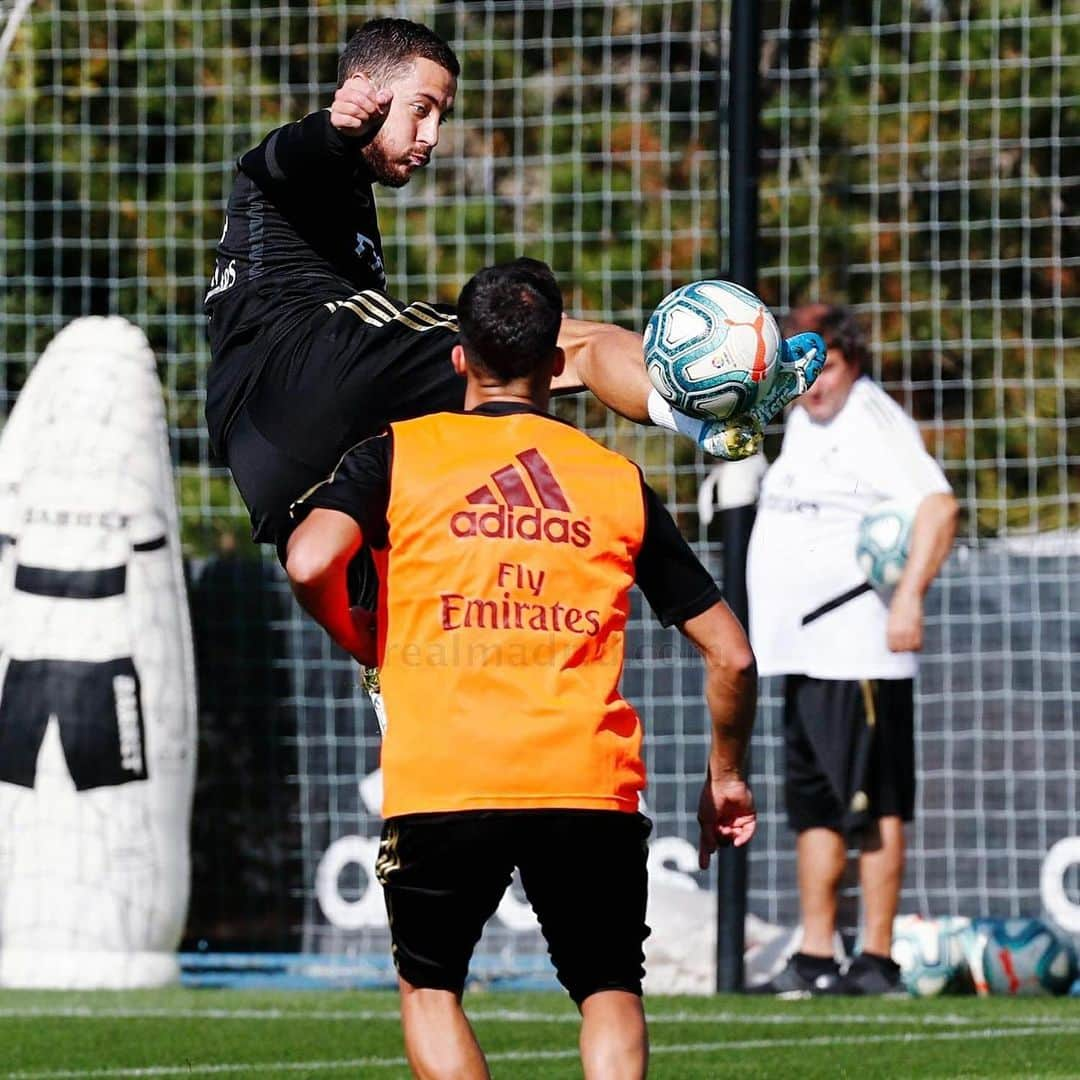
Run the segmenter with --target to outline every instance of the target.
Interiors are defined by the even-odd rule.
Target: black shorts
[[[100,662],[9,659],[0,696],[0,781],[33,789],[35,782],[37,758],[50,716],[56,716],[61,745],[75,789],[81,791],[147,779],[146,742],[140,683],[133,661],[129,657]]]
[[[472,953],[488,919],[494,914],[517,866],[524,891],[537,915],[559,979],[577,1005],[597,991],[622,990],[640,995],[644,957],[642,945],[649,932],[645,922],[647,895],[647,840],[652,824],[640,814],[583,810],[523,810],[404,816],[385,821],[376,869],[385,894],[395,965],[400,975],[414,986],[462,992]]]
[[[802,676],[788,676],[785,685],[784,726],[785,752],[785,800],[790,828],[798,832],[817,827],[828,828],[854,838],[875,819],[893,815],[910,822],[914,813],[915,787],[913,680],[825,681]],[[867,693],[873,722],[868,723]]]
[[[282,546],[291,530],[288,507],[309,488],[325,479],[348,448],[384,429],[391,422],[464,406],[464,380],[453,371],[449,355],[458,338],[456,319],[449,307],[418,303],[407,305],[369,289],[348,300],[320,304],[306,315],[291,314],[253,334],[240,334],[219,344],[210,377],[228,380],[231,370],[259,371],[253,386],[234,399],[215,385],[207,400],[226,400],[229,405],[206,410],[213,440],[220,447],[251,515],[254,540]]]

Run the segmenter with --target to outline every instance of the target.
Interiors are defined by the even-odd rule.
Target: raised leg
[[[568,393],[588,389],[604,404],[624,417],[639,423],[649,423],[647,402],[652,385],[645,371],[641,335],[613,325],[568,318],[563,321],[558,341],[566,357],[565,371],[552,382],[552,390],[556,393]]]

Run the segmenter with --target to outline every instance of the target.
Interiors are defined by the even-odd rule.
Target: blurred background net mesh
[[[379,821],[358,794],[357,780],[377,768],[377,730],[346,661],[298,611],[271,556],[249,544],[245,511],[224,469],[211,460],[201,417],[208,355],[201,309],[236,157],[273,127],[330,102],[339,47],[367,16],[395,14],[426,22],[452,42],[464,66],[457,102],[432,165],[405,188],[378,195],[391,292],[405,298],[449,301],[478,267],[522,252],[549,261],[565,286],[568,311],[641,329],[654,305],[677,284],[723,273],[726,166],[726,3],[344,3],[201,3],[195,11],[154,0],[0,2],[2,146],[0,181],[0,416],[6,415],[44,344],[75,315],[115,312],[142,326],[155,348],[165,389],[193,608],[202,709],[189,944],[215,949],[386,952],[383,928],[332,924],[315,894],[318,862],[335,839],[377,836]],[[1080,559],[1073,532],[1080,524],[1080,306],[1076,161],[1080,159],[1080,15],[1072,5],[1024,0],[802,3],[763,2],[760,292],[779,315],[799,302],[828,298],[853,303],[873,335],[873,373],[916,418],[963,504],[959,544],[929,601],[928,638],[919,686],[921,791],[903,907],[930,913],[1004,914],[1038,911],[1038,868],[1050,843],[1077,830],[1080,785],[1074,727],[1080,646]],[[691,839],[707,731],[697,659],[635,604],[625,687],[646,718],[654,836]],[[640,462],[711,569],[719,575],[719,533],[697,519],[696,490],[712,464],[685,441],[618,421],[585,397],[560,403],[564,415]],[[781,818],[778,686],[766,681],[754,748],[754,778],[764,826],[751,859],[751,911],[772,921],[797,922],[791,841]],[[493,924],[483,950],[492,969],[528,967],[543,951],[536,937]],[[359,862],[346,861],[333,890],[356,916],[369,881]]]

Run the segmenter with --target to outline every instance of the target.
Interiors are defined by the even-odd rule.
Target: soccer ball
[[[970,988],[965,951],[965,933],[970,929],[970,919],[956,917],[924,918],[918,915],[901,915],[894,920],[892,958],[900,967],[901,979],[905,987],[912,996],[920,998],[933,997],[946,992],[959,992]]]
[[[915,508],[899,501],[887,500],[877,505],[865,515],[860,523],[856,548],[856,561],[869,583],[880,589],[892,589],[899,581],[906,563]]]
[[[686,285],[669,294],[658,306],[649,320],[644,337],[644,353],[648,376],[659,393],[673,408],[696,417],[723,419],[746,412],[771,384],[783,341],[773,315],[757,296],[732,282],[709,280]]]
[[[981,995],[1058,995],[1067,993],[1077,976],[1078,964],[1076,952],[1068,942],[1059,936],[1042,920],[1033,918],[979,919],[973,921],[965,941],[968,962],[977,992]]]

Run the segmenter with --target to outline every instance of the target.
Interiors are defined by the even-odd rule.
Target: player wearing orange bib
[[[645,1075],[647,1041],[641,1000],[648,822],[637,810],[645,780],[640,719],[619,691],[631,586],[637,583],[664,625],[676,625],[700,649],[707,668],[706,697],[712,719],[712,746],[699,809],[702,866],[718,843],[746,843],[757,821],[742,767],[754,711],[756,683],[753,655],[741,627],[636,466],[546,413],[550,383],[563,361],[556,344],[562,309],[560,290],[546,265],[523,259],[482,271],[464,288],[458,306],[462,341],[453,351],[453,367],[466,378],[465,410],[404,421],[349,451],[329,479],[294,504],[299,524],[288,543],[287,568],[299,601],[353,654],[365,646],[349,615],[346,567],[363,542],[371,547],[379,570],[378,654],[388,726],[383,746],[384,828],[377,869],[387,902],[409,1062],[418,1076],[486,1077],[485,1061],[460,1005],[472,950],[517,867],[550,948],[558,976],[582,1011],[581,1055],[587,1077]]]

